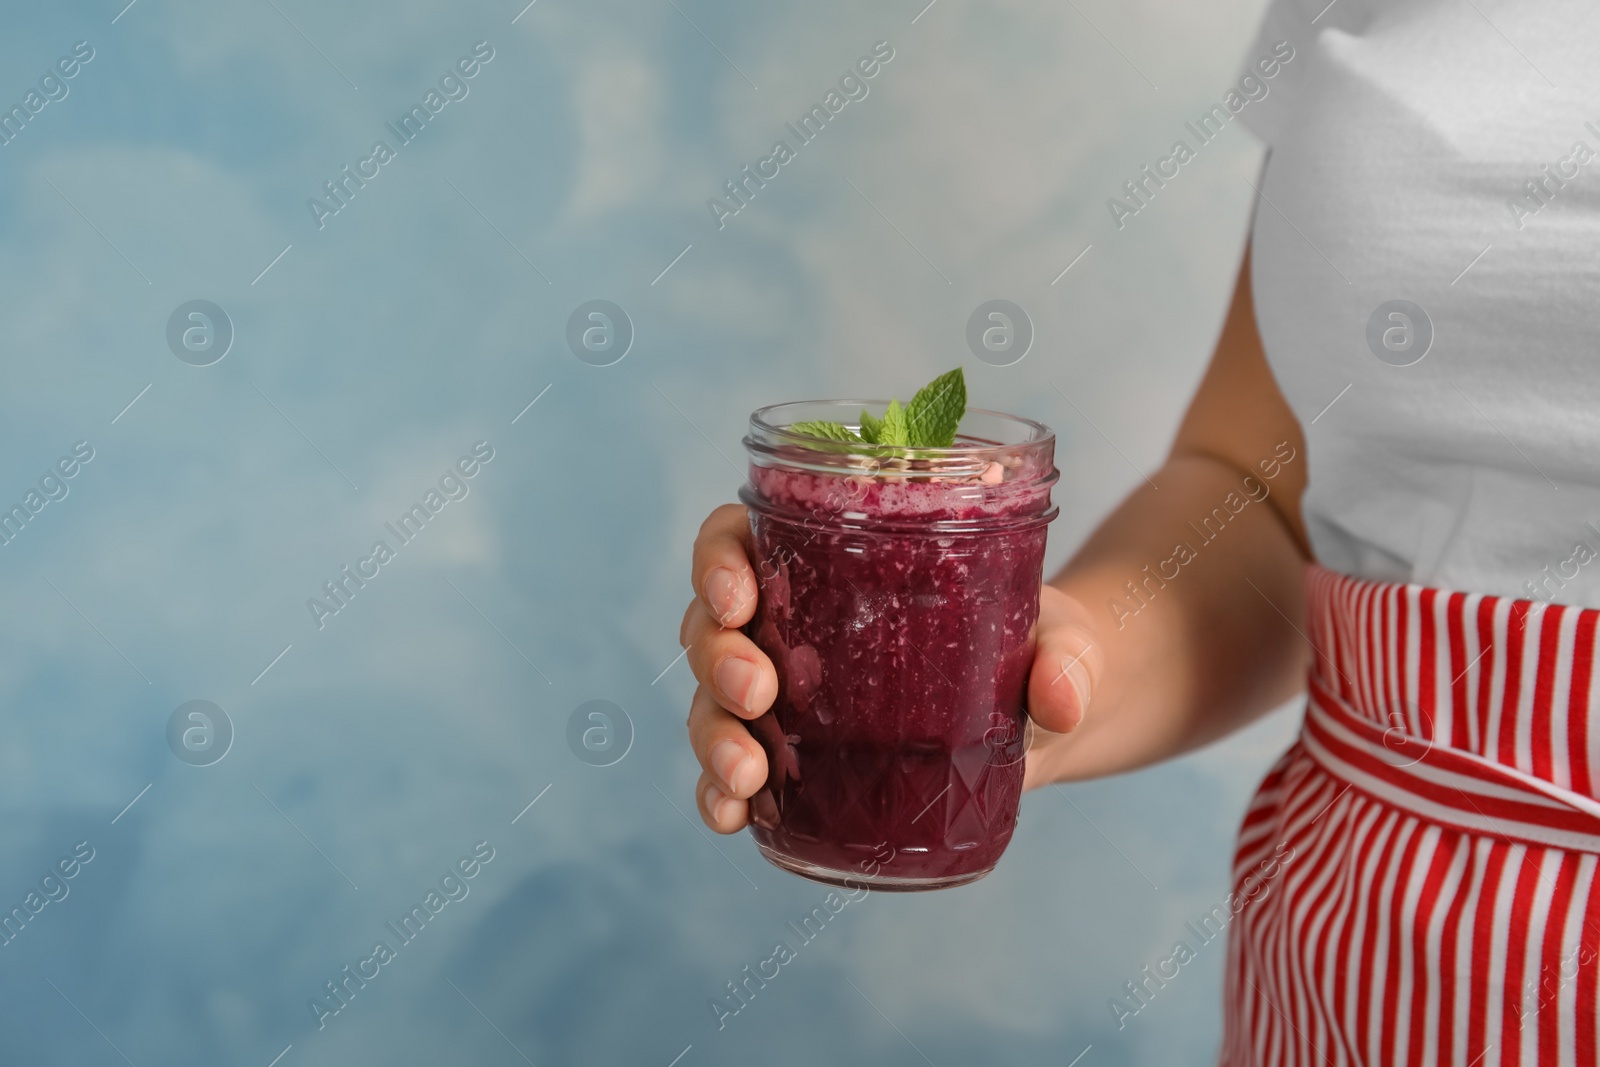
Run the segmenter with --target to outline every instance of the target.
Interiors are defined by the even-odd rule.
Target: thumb
[[[1079,601],[1046,584],[1041,593],[1040,615],[1036,630],[1036,648],[1029,681],[1029,713],[1039,727],[1057,733],[1068,733],[1082,721],[1092,701],[1096,681],[1104,670],[1104,651],[1087,619],[1088,612]]]

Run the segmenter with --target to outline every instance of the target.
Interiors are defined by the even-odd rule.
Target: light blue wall
[[[1037,4],[744,5],[715,0],[502,3],[96,0],[0,14],[0,103],[17,102],[79,40],[95,55],[0,153],[0,504],[16,502],[79,440],[95,455],[1,552],[0,902],[10,908],[82,840],[95,855],[0,953],[0,1061],[36,1064],[255,1064],[411,1063],[540,1064],[736,1064],[1068,1063],[1209,1063],[1215,1047],[1222,948],[1213,944],[1120,1032],[1106,1002],[1226,893],[1230,838],[1249,792],[1292,728],[1285,715],[1204,754],[1134,777],[1030,795],[1013,848],[994,876],[966,890],[853,903],[720,1032],[707,1004],[825,894],[762,863],[746,836],[714,840],[688,821],[696,772],[682,726],[692,682],[676,643],[691,539],[704,512],[733,495],[748,410],[779,399],[908,392],[937,372],[965,363],[975,403],[1044,419],[1060,431],[1063,477],[1051,566],[1159,459],[1218,328],[1248,216],[1259,149],[1230,129],[1119,231],[1104,202],[1223,92],[1255,27],[1260,1]],[[720,231],[705,203],[881,39],[895,51],[869,87]],[[469,487],[320,629],[305,604],[481,440],[495,450]],[[468,88],[320,229],[306,204],[480,40],[494,51]],[[320,1031],[307,1003],[480,840],[495,851],[468,886]],[[1002,369],[974,360],[963,338],[968,313],[991,297],[1021,304],[1038,333],[1026,359]],[[620,304],[637,334],[621,363],[587,366],[565,344],[568,314],[595,297]],[[594,698],[625,708],[636,736],[620,763],[592,768],[568,749],[568,716]],[[221,706],[236,732],[225,758],[201,768],[176,759],[166,734],[175,707],[199,698]],[[224,359],[196,368],[168,350],[168,317],[195,298],[220,305],[236,333]]]

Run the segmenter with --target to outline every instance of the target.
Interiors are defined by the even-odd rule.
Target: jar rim
[[[918,447],[910,451],[927,458],[968,457],[1005,448],[1036,447],[1054,442],[1055,432],[1044,424],[1026,417],[982,408],[968,408],[965,413],[1021,428],[1026,434],[1019,440],[995,440],[958,433],[956,443],[946,447]],[[805,408],[834,407],[845,409],[886,408],[889,400],[817,399],[777,403],[757,408],[750,416],[751,433],[777,443],[805,446],[818,440],[815,436],[790,430],[787,424],[802,420],[773,418],[783,411]],[[851,450],[838,450],[836,454],[856,454]]]

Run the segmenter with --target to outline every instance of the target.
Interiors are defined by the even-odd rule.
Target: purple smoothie
[[[883,889],[936,888],[970,881],[992,870],[1014,831],[1022,786],[1026,689],[1032,654],[1054,470],[1048,430],[1026,422],[1044,438],[1008,446],[958,439],[959,462],[930,464],[951,474],[828,468],[803,450],[751,448],[750,482],[741,495],[749,506],[761,599],[746,632],[773,659],[780,689],[773,709],[750,725],[769,757],[769,781],[751,802],[752,833],[766,856],[781,867],[824,881],[852,880]]]

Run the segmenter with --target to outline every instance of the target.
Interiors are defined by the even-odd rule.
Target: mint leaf
[[[907,446],[911,444],[906,413],[897,400],[892,400],[886,410],[878,432],[878,444],[894,446]]]
[[[864,439],[841,423],[826,421],[802,421],[790,425],[788,429],[792,432],[839,442],[860,442]]]
[[[938,377],[918,391],[904,411],[908,437],[903,443],[913,447],[935,447],[944,448],[953,446],[957,428],[965,411],[967,397],[963,371],[960,367]]]
[[[860,419],[860,437],[868,443],[881,443],[881,438],[884,421],[863,410]]]

